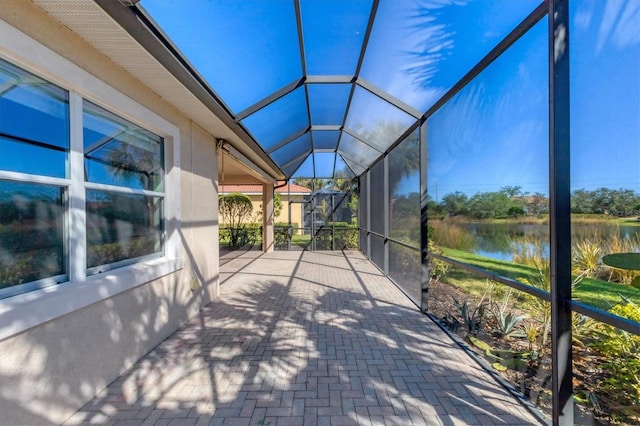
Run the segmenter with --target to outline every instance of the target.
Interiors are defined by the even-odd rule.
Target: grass
[[[302,247],[304,247],[311,242],[311,235],[292,235],[291,245],[296,245]]]
[[[574,289],[573,298],[587,304],[605,310],[609,309],[621,301],[623,297],[640,304],[640,290],[630,286],[618,284],[592,278],[584,278]],[[534,268],[529,266],[494,259],[454,249],[441,248],[442,252],[446,256],[481,268],[505,277],[515,279],[520,281],[533,279],[539,272]],[[443,280],[453,285],[463,288],[474,296],[481,297],[487,286],[485,278],[477,276],[470,272],[459,268],[451,268]]]
[[[455,223],[444,224],[439,222],[435,222],[431,224],[434,231],[434,240],[438,242],[440,245],[448,247],[454,247],[463,250],[471,250],[474,245],[474,237],[465,229]]]

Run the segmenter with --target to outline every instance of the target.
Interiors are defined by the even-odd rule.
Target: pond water
[[[514,253],[514,245],[530,244],[530,241],[536,241],[548,257],[549,251],[549,226],[545,224],[514,224],[464,223],[466,224],[457,224],[474,237],[474,246],[471,251],[476,254],[501,260],[512,261]],[[592,224],[584,225],[575,223],[572,227],[572,237],[574,241],[581,238],[585,238],[594,240],[598,237],[606,239],[616,235],[624,239],[630,239],[635,241],[635,250],[640,249],[640,226],[628,225],[618,225],[603,223],[601,224]]]

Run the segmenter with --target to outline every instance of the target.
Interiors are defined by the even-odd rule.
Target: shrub
[[[275,249],[288,249],[291,239],[292,233],[288,230],[291,228],[287,227],[274,227],[274,241]]]
[[[233,193],[219,196],[219,213],[222,220],[220,221],[229,225],[229,243],[231,247],[239,247],[249,243],[253,237],[255,243],[255,237],[253,231],[248,231],[245,222],[251,215],[253,208],[251,201],[248,196],[238,193]]]
[[[359,247],[359,231],[357,225],[350,225],[345,222],[329,222],[327,225],[322,227],[315,235],[315,248],[318,250],[332,250],[353,249]]]
[[[614,400],[620,412],[638,418],[638,413],[634,409],[640,402],[640,336],[634,335],[609,325],[599,324],[596,329],[598,334],[597,338],[592,342],[592,347],[602,353],[606,359],[603,366],[608,373],[605,380],[597,386],[607,393],[607,398]],[[616,305],[610,309],[611,313],[640,323],[640,306],[630,301],[625,300],[624,302]]]
[[[334,232],[334,243],[333,248],[337,250],[344,249],[355,249],[359,247],[359,232],[357,226],[349,226],[348,229],[336,229]]]
[[[596,277],[601,267],[602,250],[599,243],[591,241],[585,239],[574,244],[572,248],[572,262],[573,272],[577,274],[583,274],[587,277]]]
[[[275,228],[288,228],[289,226],[293,228],[294,229],[299,228],[299,224],[297,223],[293,223],[293,221],[290,225],[288,222],[276,222],[274,225]]]

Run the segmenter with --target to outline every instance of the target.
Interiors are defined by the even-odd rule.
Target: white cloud
[[[575,15],[574,22],[577,29],[584,30],[588,29],[591,23],[594,11],[593,9],[594,3],[585,1],[577,4],[579,8]]]
[[[598,33],[598,40],[596,46],[596,52],[600,52],[605,46],[610,45],[617,48],[625,48],[632,45],[640,43],[640,2],[636,0],[624,1],[607,1]]]

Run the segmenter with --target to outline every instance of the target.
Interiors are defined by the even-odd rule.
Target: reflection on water
[[[549,226],[545,224],[506,224],[484,223],[459,223],[454,225],[464,230],[467,235],[471,236],[472,244],[468,251],[484,256],[506,261],[513,261],[516,253],[534,250],[531,246],[535,242],[537,250],[541,250],[548,259],[549,253]],[[597,241],[613,237],[617,237],[634,242],[636,252],[640,247],[640,226],[626,225],[618,225],[602,223],[596,225],[572,224],[572,241],[588,239]],[[436,230],[452,226],[443,222],[436,225]]]

